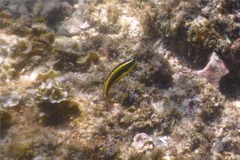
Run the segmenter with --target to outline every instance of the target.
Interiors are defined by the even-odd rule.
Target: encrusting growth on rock
[[[229,71],[222,60],[219,58],[215,52],[213,52],[208,63],[204,69],[196,71],[195,73],[198,75],[207,79],[207,81],[215,85],[218,85],[220,81],[220,79],[224,76],[229,73]]]

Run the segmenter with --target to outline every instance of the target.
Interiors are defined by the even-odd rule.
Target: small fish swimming
[[[107,100],[108,93],[112,86],[128,73],[133,69],[136,64],[136,61],[134,59],[131,59],[127,60],[121,63],[116,67],[112,70],[106,79],[104,83],[104,88],[103,95],[105,100]]]

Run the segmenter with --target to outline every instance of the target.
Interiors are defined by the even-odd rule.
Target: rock
[[[135,135],[133,139],[132,147],[138,151],[136,152],[147,152],[153,149],[154,147],[153,139],[150,137],[145,133],[139,133]]]
[[[73,12],[75,13],[72,13],[71,17],[62,23],[58,29],[58,33],[59,35],[63,35],[68,36],[77,35],[82,31],[90,28],[90,24],[86,21],[84,21],[83,12],[83,10],[85,6],[85,4],[80,0],[78,5],[73,6],[75,7],[73,8],[77,10]]]
[[[1,128],[0,132],[1,134],[2,132],[2,131],[8,128],[9,128],[10,124],[11,126],[12,119],[12,115],[2,108],[0,108],[0,124]],[[2,136],[0,133],[0,137]]]
[[[84,21],[83,23],[82,18],[75,16],[76,17],[72,17],[64,22],[59,28],[58,30],[58,34],[61,35],[67,36],[78,35],[81,31],[82,29],[83,31],[82,26],[85,28],[83,29],[87,28],[89,28],[84,26]]]
[[[26,2],[26,0],[12,1],[6,1],[6,0],[3,2],[0,1],[0,8],[3,8],[9,11],[12,15],[12,17],[17,18],[18,18],[22,15],[24,15],[28,14],[28,9],[25,4]]]
[[[235,106],[240,109],[240,100],[236,100],[238,101],[235,101]]]
[[[3,107],[7,108],[10,107],[14,107],[18,105],[20,103],[22,96],[16,93],[9,93],[9,94],[2,96],[0,96],[0,103]]]
[[[53,1],[55,2],[45,2],[44,5],[43,9],[40,11],[40,15],[42,16],[46,19],[48,26],[53,27],[51,28],[56,29],[57,23],[58,25],[60,21],[63,21],[66,17],[71,15],[73,11],[73,8],[69,3],[65,2],[59,2]]]
[[[33,13],[33,15],[37,16],[41,10],[43,5],[43,4],[42,0],[27,0],[25,4],[25,5],[28,9],[29,11]]]
[[[214,150],[216,150],[218,152],[222,152],[224,150],[223,147],[222,141],[218,138],[217,137],[214,141],[213,146]]]

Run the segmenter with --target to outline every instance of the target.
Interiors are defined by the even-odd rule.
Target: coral
[[[60,103],[69,100],[68,93],[61,88],[60,87],[58,84],[58,82],[54,80],[47,79],[46,82],[42,82],[42,83],[38,88],[38,90],[35,96],[35,98],[38,102],[42,103],[43,102],[56,103]]]
[[[69,97],[68,92],[64,91],[58,84],[59,83],[55,80],[48,79],[40,85],[37,90],[34,94],[35,98],[34,97],[35,100],[38,104],[38,109],[37,118],[42,124],[47,125],[55,125],[64,123],[69,121],[71,118],[79,116],[80,111],[77,104],[69,99]]]
[[[14,61],[11,57],[11,50],[13,46],[17,44],[20,39],[17,37],[13,36],[9,36],[5,34],[1,34],[1,37],[0,41],[1,45],[0,50],[0,65],[1,63],[0,70],[0,78],[2,81],[0,82],[7,83],[9,82],[11,78],[16,77],[17,74],[16,71],[12,65],[12,64]]]
[[[34,67],[38,64],[41,63],[42,57],[39,61],[39,58],[35,58],[38,56],[42,56],[45,55],[52,50],[51,46],[54,41],[54,35],[48,31],[48,29],[43,25],[33,25],[32,27],[31,34],[27,39],[5,35],[3,35],[4,40],[2,40],[3,44],[0,51],[1,53],[1,71],[0,75],[1,79],[4,79],[7,83],[11,78],[15,78],[22,74],[24,70],[25,71]]]
[[[139,152],[148,152],[148,151],[153,149],[154,147],[153,139],[146,134],[144,133],[139,133],[135,135],[133,139],[132,147],[136,149],[138,153]]]
[[[48,79],[53,79],[58,76],[59,76],[59,72],[56,71],[51,68],[53,67],[49,67],[41,66],[33,70],[30,76],[30,80],[33,81],[41,81],[39,82],[46,81]]]
[[[209,82],[217,85],[220,82],[221,78],[227,74],[228,74],[229,71],[228,70],[221,59],[217,56],[215,52],[213,52],[208,64],[206,66],[203,70],[196,71],[196,73],[197,75],[205,77]]]

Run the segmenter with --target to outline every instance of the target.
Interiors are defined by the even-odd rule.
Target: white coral
[[[133,139],[132,147],[138,151],[136,152],[146,152],[153,149],[154,147],[153,139],[150,137],[145,133],[139,133],[135,135]]]

